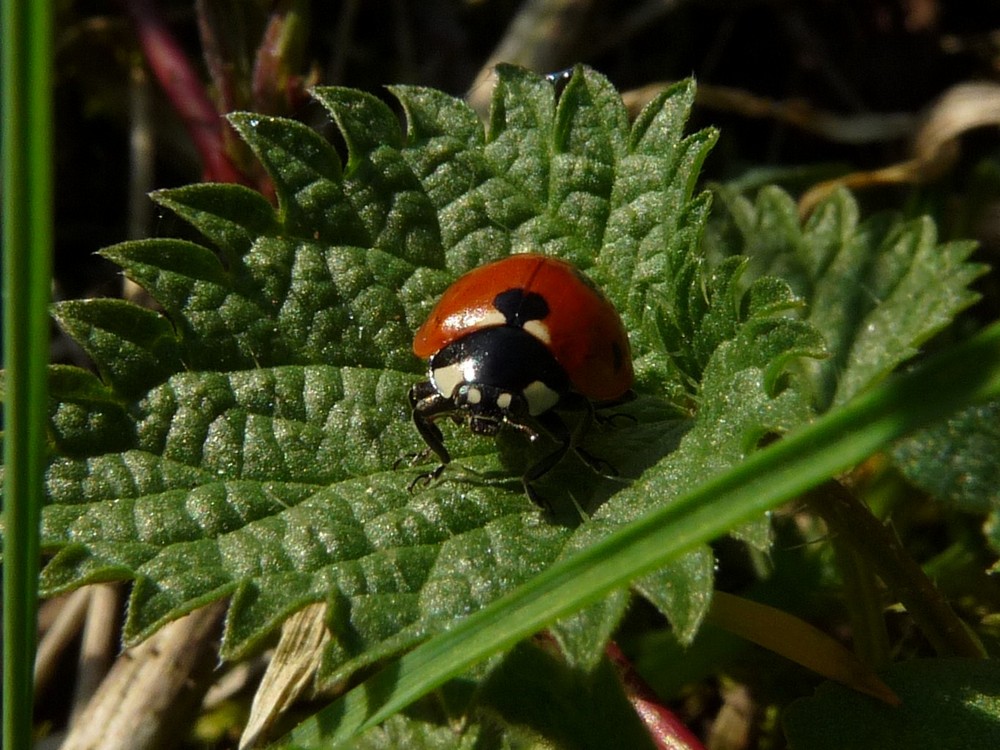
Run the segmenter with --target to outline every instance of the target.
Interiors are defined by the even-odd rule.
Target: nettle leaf
[[[710,201],[692,191],[715,133],[681,134],[695,92],[688,82],[661,93],[630,128],[621,99],[604,77],[578,68],[559,99],[545,78],[503,65],[486,129],[464,103],[434,90],[402,86],[391,89],[405,112],[406,130],[382,100],[347,88],[318,88],[316,98],[331,112],[348,148],[346,165],[327,141],[300,123],[260,115],[234,114],[231,120],[274,180],[278,208],[243,187],[209,184],[162,191],[153,198],[189,222],[213,247],[167,238],[124,243],[103,251],[160,302],[162,315],[118,301],[94,300],[60,304],[56,316],[96,362],[100,379],[72,368],[53,368],[52,444],[42,542],[52,557],[41,577],[47,595],[95,581],[133,580],[124,639],[132,644],[170,620],[221,596],[232,600],[221,651],[229,659],[257,649],[289,614],[313,602],[325,602],[332,639],[323,659],[321,682],[329,682],[398,653],[530,578],[564,555],[741,459],[762,440],[810,417],[790,361],[823,351],[814,328],[787,315],[799,302],[786,283],[763,277],[742,288],[740,261],[708,268],[698,249]],[[620,308],[631,334],[641,396],[615,414],[603,414],[585,438],[585,447],[621,473],[603,480],[572,457],[560,464],[541,489],[564,502],[549,516],[525,498],[518,471],[533,448],[516,434],[493,443],[444,424],[455,463],[439,483],[412,493],[407,489],[420,469],[396,464],[423,447],[410,422],[406,394],[424,368],[411,352],[412,334],[448,283],[473,266],[525,249],[572,259],[601,285]],[[712,591],[711,552],[705,548],[636,584],[688,638],[696,631]],[[629,598],[623,593],[565,639],[573,658],[593,662]],[[756,544],[766,544],[765,521],[741,535]],[[594,515],[582,523],[573,501]]]
[[[697,398],[700,407],[691,418],[671,421],[636,417],[641,426],[628,430],[600,454],[615,466],[626,467],[642,480],[613,496],[578,530],[565,553],[582,548],[656,506],[666,503],[715,473],[738,463],[765,439],[782,434],[807,421],[814,415],[808,392],[789,376],[788,366],[799,359],[821,357],[826,353],[822,336],[807,323],[786,317],[783,313],[797,302],[786,285],[773,279],[758,279],[744,295],[734,294],[731,269],[703,279],[701,268],[688,282],[706,291],[701,320],[716,320],[718,327],[736,331],[707,357]],[[634,588],[652,602],[671,622],[681,643],[691,642],[710,606],[714,558],[709,548],[704,547],[635,583]],[[592,667],[604,642],[625,612],[627,598],[617,594],[552,629],[567,655],[586,666]],[[769,519],[763,518],[732,533],[761,550],[771,545]],[[689,350],[677,352],[695,362],[692,351],[698,344],[692,341]]]
[[[406,748],[414,750],[478,750],[482,748],[494,748],[501,750],[510,747],[521,747],[501,740],[499,727],[492,727],[463,722],[463,726],[459,728],[448,725],[447,716],[435,722],[422,715],[414,717],[406,714],[397,714],[354,740],[353,747],[359,750],[384,750],[394,748]]]
[[[978,298],[968,287],[987,267],[966,261],[976,245],[970,241],[938,243],[935,224],[927,217],[906,221],[883,215],[859,221],[857,202],[844,190],[836,193],[817,207],[804,226],[800,225],[793,199],[776,187],[761,189],[755,204],[722,186],[716,191],[727,207],[735,241],[728,252],[741,252],[750,260],[751,278],[765,273],[787,280],[796,294],[810,301],[807,320],[823,333],[831,356],[824,360],[810,360],[805,366],[814,385],[816,406],[820,411],[844,402],[881,379],[918,352],[918,348]]]
[[[463,677],[354,739],[351,747],[378,749],[391,748],[426,749],[447,748],[529,748],[552,747],[593,748],[624,747],[640,749],[655,746],[624,691],[622,681],[613,664],[605,657],[587,672],[570,667],[547,643],[530,641],[519,644],[485,670]],[[463,721],[454,721],[459,714]]]
[[[882,675],[889,686],[901,699],[901,706],[890,706],[871,699],[856,691],[831,683],[821,685],[813,697],[798,700],[790,706],[784,721],[789,747],[795,750],[823,750],[848,747],[864,750],[895,747],[922,750],[947,747],[992,747],[1000,733],[1000,672],[994,660],[948,659],[909,660],[889,666]]]
[[[569,668],[561,658],[532,643],[523,643],[514,648],[491,674],[480,689],[480,697],[486,713],[502,717],[506,724],[527,731],[532,740],[531,746],[590,748],[624,747],[648,750],[656,746],[623,691],[621,679],[608,659],[603,659],[591,670],[585,671]]]
[[[986,515],[987,538],[996,550],[1000,550],[1000,447],[1000,403],[993,402],[965,409],[943,423],[919,432],[897,444],[891,452],[896,465],[910,481],[939,500],[966,512]]]
[[[102,378],[115,392],[125,398],[137,397],[181,367],[180,350],[170,322],[156,313],[121,300],[109,299],[92,299],[83,301],[67,301],[57,305],[55,315],[60,324],[85,350],[95,362]]]

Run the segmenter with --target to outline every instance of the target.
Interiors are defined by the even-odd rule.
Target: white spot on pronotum
[[[544,344],[548,346],[551,342],[550,334],[547,326],[541,320],[529,320],[523,324],[523,329]]]
[[[443,396],[447,398],[451,398],[460,384],[467,382],[464,363],[456,363],[434,369],[431,373],[431,379],[437,391]]]
[[[482,398],[482,393],[479,389],[474,387],[469,387],[466,392],[466,399],[469,404],[477,404],[481,402]]]
[[[509,393],[501,393],[498,397],[496,401],[497,406],[502,410],[506,410],[509,409],[512,402],[512,395]]]
[[[544,383],[540,381],[534,381],[525,388],[523,393],[528,406],[528,411],[531,416],[535,416],[548,410],[555,406],[558,402],[560,397],[558,393],[550,388]]]

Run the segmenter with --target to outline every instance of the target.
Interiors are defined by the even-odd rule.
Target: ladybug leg
[[[441,462],[433,471],[419,475],[410,485],[411,492],[418,483],[426,485],[439,477],[447,464],[451,462],[450,454],[446,448],[441,430],[434,424],[434,420],[454,412],[454,404],[437,392],[432,383],[426,381],[414,385],[409,392],[409,399],[412,409],[412,417],[414,425],[426,444],[428,452],[433,452]]]
[[[582,416],[575,430],[571,431],[564,421],[553,412],[546,412],[537,418],[539,422],[551,436],[561,444],[559,449],[540,461],[531,471],[534,475],[533,479],[538,479],[554,466],[571,449],[598,475],[609,477],[617,477],[620,473],[609,463],[593,455],[578,444],[579,438],[586,433],[594,422],[600,423],[600,419],[595,413],[593,404],[586,398],[572,393],[564,396],[559,408],[571,411],[579,412]],[[541,472],[535,472],[541,465]]]
[[[574,394],[570,394],[569,398],[564,397],[564,404],[565,408],[581,412],[583,416],[573,435],[570,446],[577,455],[598,475],[614,477],[618,476],[618,472],[611,464],[593,455],[578,444],[578,439],[588,431],[593,423],[605,424],[600,415],[596,414],[594,405],[590,400]]]
[[[606,477],[614,478],[619,476],[618,470],[610,463],[593,455],[579,446],[574,446],[574,450],[579,457],[597,474]]]
[[[547,433],[557,441],[559,445],[554,451],[542,458],[528,469],[522,478],[525,491],[528,496],[535,504],[544,509],[551,511],[551,505],[537,494],[531,484],[541,478],[563,459],[572,445],[573,439],[572,433],[566,424],[555,412],[549,411],[538,416],[537,420]]]
[[[620,420],[631,425],[637,424],[638,420],[633,415],[619,413],[601,414],[594,410],[605,410],[612,409],[632,401],[636,399],[636,393],[631,389],[619,397],[612,400],[599,402],[591,405],[591,409],[595,420],[599,425],[606,426],[617,427],[616,420]]]
[[[630,414],[616,413],[604,414],[594,413],[594,419],[600,426],[615,428],[622,428],[626,426],[634,426],[638,424],[638,420],[635,416]]]

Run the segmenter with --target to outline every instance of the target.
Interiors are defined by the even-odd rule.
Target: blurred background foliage
[[[1000,4],[994,0],[630,0],[614,2],[595,0],[404,0],[327,2],[239,0],[59,2],[56,39],[57,189],[56,276],[61,296],[117,295],[117,270],[94,256],[94,250],[129,237],[174,234],[180,229],[154,211],[144,194],[151,189],[234,176],[205,168],[177,98],[190,100],[195,80],[217,112],[248,110],[292,116],[330,131],[324,111],[306,95],[311,84],[344,85],[368,90],[392,102],[383,87],[394,82],[427,85],[469,99],[483,111],[491,87],[484,74],[499,59],[549,73],[582,61],[604,73],[637,107],[657,85],[693,75],[699,83],[699,102],[690,130],[710,124],[721,128],[721,139],[706,167],[705,178],[756,184],[773,180],[798,193],[831,176],[881,169],[913,158],[932,106],[959,85],[994,82],[1000,75]],[[941,221],[943,239],[973,236],[984,244],[983,257],[992,258],[1000,241],[1000,174],[995,126],[1000,119],[995,90],[953,105],[994,110],[977,114],[954,112],[961,145],[918,191],[905,184],[862,191],[867,208],[892,207],[931,212]],[[257,171],[231,134],[223,132],[223,147],[245,180],[253,185]],[[193,81],[169,83],[186,66]],[[165,51],[159,33],[175,46]]]
[[[238,109],[294,117],[339,140],[324,110],[307,96],[312,85],[344,85],[369,91],[399,109],[383,87],[394,82],[430,86],[467,99],[483,114],[490,94],[489,71],[497,61],[514,62],[547,74],[583,61],[608,77],[635,111],[665,84],[694,75],[700,88],[690,131],[710,125],[720,128],[721,138],[705,166],[704,179],[749,192],[767,183],[779,183],[798,198],[802,212],[835,183],[853,187],[866,215],[881,208],[933,216],[943,240],[972,237],[981,243],[974,259],[995,265],[1000,243],[1000,0],[354,0],[311,2],[304,0],[59,0],[56,21],[56,198],[55,297],[123,296],[143,303],[143,292],[122,281],[119,268],[93,253],[126,238],[185,235],[190,229],[149,202],[148,191],[207,179],[242,182],[270,194],[265,176],[219,115]],[[681,695],[683,717],[718,748],[781,746],[772,706],[808,691],[815,678],[769,653],[754,651],[709,627],[678,672],[678,645],[660,633],[649,635],[656,614],[638,606],[623,628],[621,642],[661,695]],[[962,606],[997,600],[996,585],[985,575],[976,521],[943,513],[940,504],[896,502],[905,485],[877,459],[855,473],[856,484],[875,510],[893,507],[893,522],[910,552]],[[842,634],[847,628],[818,592],[833,590],[831,551],[798,546],[825,533],[807,513],[791,513],[777,520],[777,552],[767,559],[725,540],[716,545],[719,588],[745,591]],[[969,331],[1000,313],[1000,293],[994,273],[976,283],[984,299],[959,322]],[[63,723],[69,701],[64,680],[51,680],[38,705],[40,719]],[[920,653],[905,617],[889,617],[893,640],[901,653]],[[52,360],[85,364],[84,355],[70,340],[54,335]],[[241,721],[244,704],[207,735],[226,748],[228,728]],[[726,673],[686,689],[730,654],[745,657]],[[64,600],[42,608],[44,632]]]

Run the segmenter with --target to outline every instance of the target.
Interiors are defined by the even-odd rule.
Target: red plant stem
[[[160,83],[182,120],[202,160],[204,181],[247,183],[247,179],[233,164],[226,153],[223,132],[226,124],[207,94],[202,82],[151,0],[128,0],[123,3],[136,28],[141,48],[154,75]]]
[[[636,671],[631,663],[613,641],[606,645],[606,654],[615,667],[622,682],[626,695],[647,728],[654,743],[661,750],[705,750],[699,740],[675,714],[662,704],[651,688]]]

